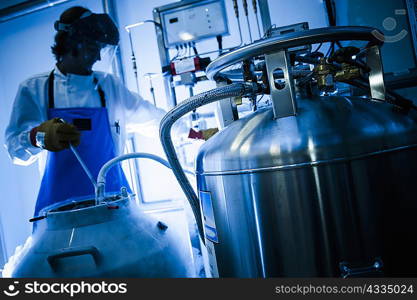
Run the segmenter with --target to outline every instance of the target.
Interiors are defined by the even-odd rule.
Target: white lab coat
[[[97,72],[87,76],[71,74],[63,75],[56,66],[54,72],[54,90],[55,108],[82,107],[101,107],[99,94],[93,81],[95,75],[105,95],[106,104],[113,140],[115,144],[116,155],[123,153],[128,123],[136,131],[148,136],[152,135],[157,136],[160,120],[164,116],[165,111],[144,100],[137,94],[130,92],[114,75]],[[14,103],[10,121],[5,133],[6,147],[11,158],[15,164],[28,165],[41,158],[40,168],[43,172],[46,151],[40,149],[31,145],[29,136],[30,130],[48,119],[47,115],[48,105],[48,77],[50,72],[33,76],[21,83]]]

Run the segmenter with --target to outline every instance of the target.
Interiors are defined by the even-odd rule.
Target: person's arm
[[[123,96],[121,97],[127,116],[127,130],[130,132],[137,132],[148,137],[159,137],[159,126],[161,120],[167,112],[162,109],[156,107],[148,101],[144,100],[140,95],[129,90],[120,83],[117,83],[121,90],[120,92]],[[194,138],[206,140],[218,132],[218,128],[213,128],[196,132],[191,130],[189,126],[187,126],[185,119],[182,118],[175,122],[172,128],[172,132],[173,138],[181,136],[185,136],[189,138]],[[196,133],[196,135],[192,134]]]
[[[13,106],[9,124],[5,132],[5,145],[8,151],[10,157],[15,164],[24,165],[32,164],[38,158],[37,154],[41,152],[41,149],[32,145],[30,137],[30,131],[41,123],[46,120],[46,112],[42,112],[39,101],[39,99],[34,99],[33,95],[30,90],[30,88],[27,84],[23,83],[19,87]]]
[[[139,95],[137,93],[131,92],[126,89],[124,98],[125,102],[126,113],[127,119],[127,130],[130,132],[136,132],[148,137],[158,137],[159,133],[159,126],[160,122],[165,114],[166,114],[165,110],[156,107],[152,104],[144,99]]]
[[[152,137],[157,138],[159,135],[159,125],[161,120],[166,113],[166,111],[160,108],[158,108],[148,101],[144,100],[140,95],[127,89],[117,78],[113,78],[113,81],[117,90],[118,98],[119,99],[126,116],[126,128],[128,132],[136,132],[148,137]]]

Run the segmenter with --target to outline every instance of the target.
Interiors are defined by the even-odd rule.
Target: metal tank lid
[[[107,196],[107,201],[95,206],[95,200],[94,196],[78,197],[72,198],[65,201],[53,204],[41,210],[40,214],[44,215],[47,217],[38,221],[37,220],[38,229],[42,229],[47,228],[51,230],[79,227],[89,225],[107,222],[117,218],[125,216],[131,208],[132,203],[134,203],[132,195],[124,197],[115,193],[109,193]]]
[[[417,113],[413,111],[407,113],[396,111],[392,105],[358,97],[329,96],[298,100],[298,115],[273,120],[272,108],[264,108],[233,123],[207,141],[201,148],[197,157],[196,173],[205,175],[234,174],[292,168],[357,159],[389,151],[394,151],[406,148],[417,147]]]

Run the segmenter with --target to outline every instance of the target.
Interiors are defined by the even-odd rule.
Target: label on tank
[[[213,208],[212,203],[211,194],[210,192],[200,191],[199,194],[202,207],[203,214],[204,226],[205,237],[209,240],[216,243],[219,243],[217,231],[214,216]]]
[[[215,246],[213,242],[208,241],[206,242],[206,246],[208,257],[208,262],[210,270],[211,277],[218,278],[219,276],[217,265],[217,263],[215,251]]]

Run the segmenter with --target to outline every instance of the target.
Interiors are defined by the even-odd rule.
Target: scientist
[[[48,206],[70,198],[94,195],[94,187],[69,147],[71,143],[75,147],[95,178],[103,164],[123,152],[127,124],[132,123],[145,128],[152,126],[157,127],[161,118],[165,113],[126,88],[113,76],[107,73],[92,71],[93,64],[101,59],[100,54],[103,49],[117,45],[119,41],[119,33],[114,23],[107,14],[96,14],[85,8],[77,6],[66,10],[55,23],[56,35],[52,51],[56,58],[57,63],[52,71],[32,77],[21,83],[14,103],[10,121],[5,133],[6,147],[14,163],[22,165],[29,165],[47,151],[47,156],[40,188],[35,208],[34,217],[42,215],[41,210]],[[120,166],[115,166],[107,174],[106,192],[118,192],[121,186],[128,186],[126,179]]]

